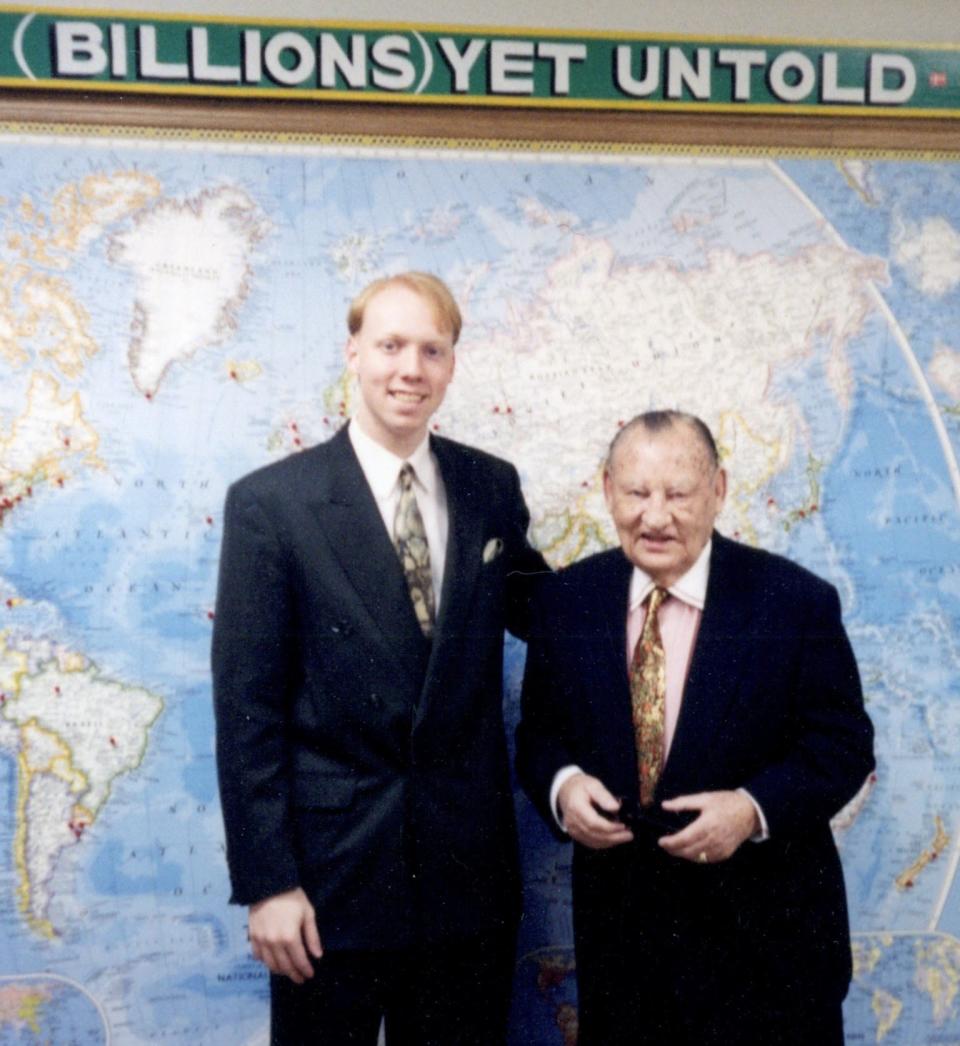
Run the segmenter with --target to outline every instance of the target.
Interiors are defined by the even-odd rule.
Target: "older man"
[[[790,561],[727,540],[712,530],[728,486],[712,436],[701,420],[676,411],[642,414],[619,432],[610,449],[604,480],[606,500],[622,546],[578,563],[545,586],[528,655],[518,747],[520,778],[545,817],[558,824],[574,839],[574,917],[582,1046],[628,1044],[843,1044],[841,1006],[852,973],[844,882],[828,820],[858,791],[872,767],[872,728],[864,711],[858,675],[834,588]]]
[[[529,585],[546,564],[526,541],[528,517],[515,468],[502,460],[427,432],[454,372],[460,313],[447,287],[433,275],[413,272],[374,281],[350,305],[346,358],[359,384],[358,409],[347,427],[325,443],[260,470],[235,483],[227,497],[213,648],[218,766],[234,902],[247,905],[253,953],[272,971],[272,1043],[375,1046],[382,1018],[389,1046],[490,1046],[504,1039],[519,897],[512,797],[502,715],[503,628],[526,634]]]

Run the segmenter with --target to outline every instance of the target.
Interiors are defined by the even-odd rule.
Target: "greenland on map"
[[[215,777],[208,654],[224,491],[242,473],[327,438],[349,417],[356,394],[343,364],[346,303],[373,276],[415,267],[443,275],[464,307],[455,377],[434,429],[515,461],[532,511],[532,539],[558,567],[616,542],[602,502],[602,456],[618,425],[651,406],[696,411],[715,431],[732,484],[719,528],[729,536],[791,556],[838,586],[877,736],[877,772],[834,822],[850,899],[855,975],[844,1013],[849,1041],[901,1046],[960,1040],[960,227],[960,163],[955,159],[728,157],[585,149],[563,153],[233,140],[209,142],[0,129],[0,939],[0,1046],[30,1042],[248,1044],[267,1042],[267,975],[248,954],[244,911],[230,907]],[[555,844],[518,792],[526,891],[512,1034],[517,1046],[573,1044],[577,1030],[567,850]],[[515,724],[524,648],[511,640],[505,668],[508,721]]]

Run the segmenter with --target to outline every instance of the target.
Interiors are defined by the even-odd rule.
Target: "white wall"
[[[457,24],[477,26],[518,26],[703,35],[744,35],[835,40],[951,44],[960,42],[960,5],[954,0],[727,0],[723,3],[700,0],[597,0],[591,5],[588,0],[492,0],[467,5],[460,0],[159,0],[142,4],[116,0],[72,0],[59,8],[207,14],[256,18],[286,18],[307,21],[374,21]]]

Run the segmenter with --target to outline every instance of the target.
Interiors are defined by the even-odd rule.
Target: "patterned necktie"
[[[636,645],[630,666],[629,677],[633,720],[639,767],[640,801],[642,806],[650,806],[662,770],[664,751],[666,676],[665,656],[658,619],[658,609],[668,594],[666,590],[656,586],[649,595],[647,612],[642,633]]]
[[[400,495],[394,521],[394,544],[400,558],[416,616],[424,636],[428,638],[432,635],[435,613],[435,606],[429,552],[422,516],[419,510],[413,488],[414,471],[410,463],[404,463],[399,473]]]

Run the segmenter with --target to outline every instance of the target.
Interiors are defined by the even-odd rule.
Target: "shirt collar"
[[[712,540],[710,538],[691,568],[668,589],[670,594],[691,606],[702,611],[704,606],[710,565],[710,556],[712,548]],[[631,613],[641,605],[655,585],[653,579],[639,567],[634,566],[631,578],[629,594],[629,609]]]
[[[417,485],[425,490],[428,495],[435,496],[438,484],[438,467],[429,447],[429,435],[425,435],[423,440],[407,458],[400,458],[385,448],[365,432],[354,418],[348,424],[348,435],[368,483],[376,499],[381,501],[389,497],[398,481],[399,470],[405,461],[410,463],[414,470]]]

